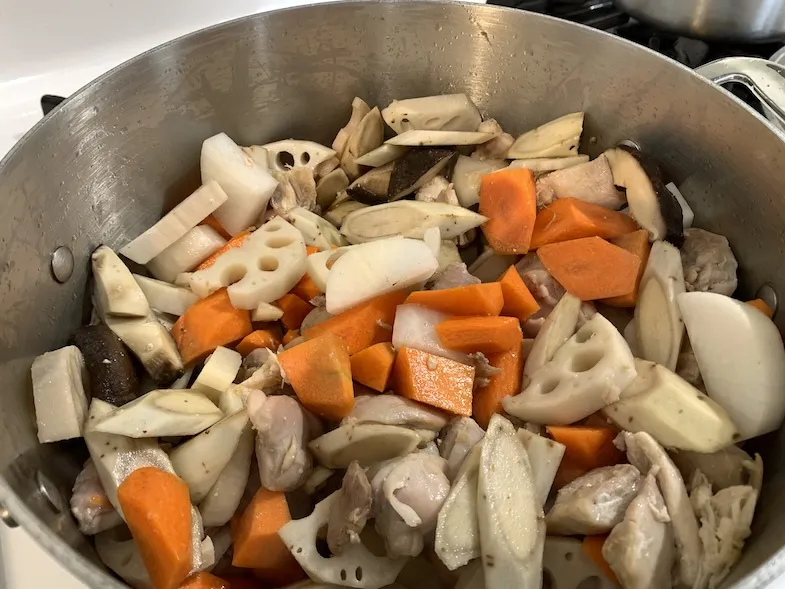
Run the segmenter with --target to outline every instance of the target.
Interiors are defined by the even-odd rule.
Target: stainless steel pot
[[[785,39],[785,2],[780,0],[615,0],[617,6],[639,20],[653,24],[659,28],[685,36],[702,39],[759,42]]]
[[[584,145],[595,152],[628,138],[659,158],[695,209],[699,226],[727,235],[741,261],[742,296],[750,296],[766,283],[773,293],[785,293],[785,200],[781,174],[785,167],[785,138],[744,104],[693,72],[646,49],[601,32],[543,16],[488,6],[418,2],[320,5],[257,15],[211,28],[161,46],[117,68],[74,95],[32,130],[0,164],[0,379],[4,390],[0,413],[0,518],[23,525],[38,542],[91,587],[120,587],[99,566],[89,543],[78,533],[66,507],[71,484],[85,457],[80,441],[44,446],[37,444],[28,371],[34,356],[63,345],[83,318],[89,254],[99,243],[120,246],[154,222],[165,208],[197,187],[200,141],[223,130],[243,145],[296,136],[328,143],[347,117],[351,98],[356,94],[383,105],[392,99],[446,92],[465,92],[515,134],[570,111],[587,111]],[[754,530],[743,559],[727,584],[742,588],[762,587],[785,570],[785,514],[778,502],[785,492],[785,438],[781,431],[762,440],[768,475]]]

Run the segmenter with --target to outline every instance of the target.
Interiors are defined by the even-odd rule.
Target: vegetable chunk
[[[507,169],[484,175],[481,179],[479,213],[489,218],[482,228],[486,238],[496,254],[524,254],[529,251],[536,215],[536,193],[533,173],[524,167],[516,169]]]
[[[405,304],[417,304],[449,314],[463,316],[473,315],[484,316],[495,316],[501,313],[504,303],[502,289],[500,283],[486,283],[433,291],[417,291],[410,294],[406,299]]]
[[[444,346],[450,349],[467,353],[480,352],[486,355],[504,352],[512,348],[522,340],[522,334],[519,322],[516,318],[508,317],[458,317],[446,320],[436,325],[436,332]]]
[[[406,397],[459,415],[472,416],[472,390],[475,368],[459,362],[403,346],[398,352],[394,368],[394,383],[396,392]]]
[[[350,358],[352,377],[355,381],[379,392],[384,392],[390,377],[395,358],[395,352],[391,344],[386,342],[380,342],[354,355]]]
[[[537,215],[530,245],[530,249],[536,249],[548,244],[594,236],[610,239],[639,230],[639,226],[630,217],[602,206],[572,198],[560,198],[541,210]]]
[[[499,280],[502,288],[503,298],[504,302],[502,312],[504,316],[516,317],[523,323],[540,310],[539,305],[514,266],[508,268]]]

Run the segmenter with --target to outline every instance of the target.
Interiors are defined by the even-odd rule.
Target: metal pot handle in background
[[[747,87],[779,120],[781,124],[785,127],[785,67],[773,62],[761,58],[739,57],[731,57],[717,60],[696,68],[695,72],[720,85],[731,83],[740,83]]]

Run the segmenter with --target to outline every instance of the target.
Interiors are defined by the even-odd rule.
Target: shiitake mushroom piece
[[[104,323],[77,328],[72,338],[73,342],[80,350],[84,358],[90,381],[91,396],[116,406],[120,406],[137,398],[139,383],[131,356],[118,336]]]

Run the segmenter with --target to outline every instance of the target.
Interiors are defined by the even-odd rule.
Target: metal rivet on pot
[[[761,299],[768,305],[772,312],[776,313],[778,306],[778,296],[772,284],[766,283],[758,289],[755,298]]]
[[[38,485],[38,489],[41,494],[50,504],[55,511],[59,514],[64,513],[66,510],[64,501],[58,489],[42,472],[38,471],[36,475],[36,480]]]
[[[56,280],[61,283],[65,283],[72,275],[74,267],[74,258],[70,249],[65,246],[60,246],[52,253],[51,260],[51,264],[52,272]]]
[[[625,146],[633,149],[638,151],[642,151],[640,145],[636,142],[630,139],[624,139],[618,142],[619,147],[620,146]]]
[[[18,523],[14,520],[7,508],[0,503],[0,519],[6,526],[10,528],[14,528],[18,527]]]

